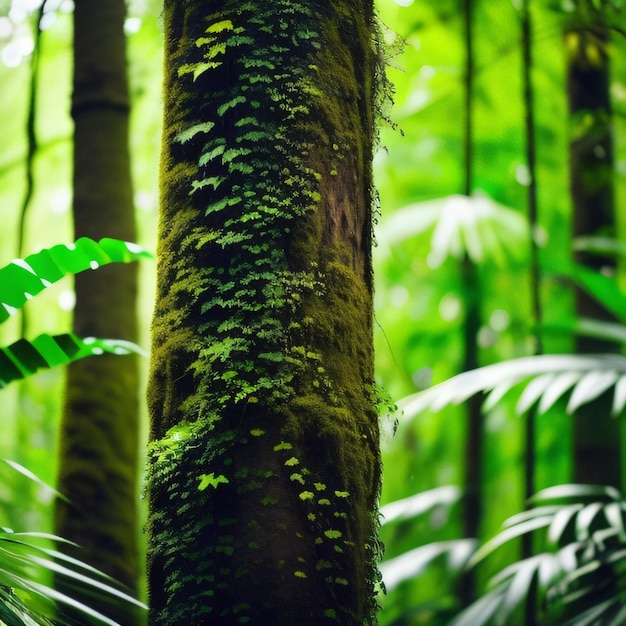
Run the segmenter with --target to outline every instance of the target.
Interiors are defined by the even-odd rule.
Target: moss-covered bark
[[[134,590],[137,585],[139,562],[137,534],[138,442],[138,375],[135,357],[101,356],[69,366],[60,442],[59,490],[69,498],[70,504],[58,502],[55,531],[81,546],[78,555]],[[136,239],[128,143],[129,101],[126,73],[124,24],[125,0],[76,0],[75,5],[74,85],[72,112],[75,124],[74,141],[74,197],[73,206],[75,237],[87,236],[97,239],[107,236],[132,241]],[[81,336],[111,337],[136,341],[136,266],[119,265],[77,275],[75,282],[77,302],[74,314],[74,331]],[[105,605],[99,609],[124,624],[134,624],[136,617],[127,606],[119,609]]]
[[[152,437],[148,489],[150,503],[148,576],[152,624],[359,624],[375,622],[376,505],[380,476],[377,417],[373,402],[371,234],[371,168],[376,55],[371,1],[213,1],[165,2],[165,105],[158,277],[149,398]]]

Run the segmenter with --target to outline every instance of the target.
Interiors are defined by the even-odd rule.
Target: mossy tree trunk
[[[375,622],[377,500],[380,480],[378,424],[373,395],[371,229],[373,115],[377,58],[372,0],[323,0],[314,3],[291,0],[166,1],[164,10],[165,50],[164,126],[158,273],[149,397],[152,438],[149,469],[148,574],[151,624],[263,624],[282,625],[359,624]]]
[[[66,397],[60,439],[59,489],[71,502],[57,505],[56,533],[81,545],[77,555],[120,581],[132,591],[136,590],[139,568],[137,499],[138,479],[138,371],[135,357],[99,356],[70,366],[67,374]],[[73,208],[75,236],[112,237],[132,241],[136,239],[128,142],[129,102],[126,71],[124,23],[125,0],[75,0],[74,77],[72,111],[74,122],[74,193]],[[79,335],[136,340],[136,266],[119,265],[77,275],[75,280],[76,300],[73,329]],[[124,625],[135,623],[135,617],[128,607],[118,608],[106,605],[97,607]]]
[[[572,128],[569,148],[570,188],[573,210],[573,236],[600,235],[615,236],[615,216],[613,182],[613,152],[611,126],[610,81],[608,48],[609,40],[608,30],[599,24],[569,31],[566,35],[568,58],[567,74],[568,100]],[[610,394],[605,395],[579,410],[574,417],[574,478],[575,482],[620,485],[620,439],[619,422],[610,416]],[[576,310],[578,316],[600,320],[615,321],[603,306],[581,289],[576,289]],[[598,353],[616,351],[615,344],[594,338],[580,337],[575,344],[578,353]],[[575,255],[577,262],[596,270],[615,265],[613,260],[578,251]],[[592,8],[586,0],[581,0],[579,8],[582,16]]]

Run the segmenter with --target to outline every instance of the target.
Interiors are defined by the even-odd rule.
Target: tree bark
[[[299,2],[294,0],[189,2],[166,0],[164,9],[165,51],[164,123],[157,286],[149,392],[151,435],[148,487],[150,509],[148,571],[151,624],[375,624],[378,543],[376,509],[380,483],[380,461],[373,384],[371,230],[372,181],[371,174],[376,63],[373,8],[370,0]]]
[[[138,454],[139,450],[138,371],[136,357],[103,356],[90,358],[69,366],[60,444],[59,490],[70,500],[69,504],[59,501],[56,513],[56,533],[80,545],[75,555],[110,575],[135,594],[139,573],[138,524]],[[75,0],[74,77],[72,111],[74,122],[74,189],[73,210],[75,237],[88,236],[92,238],[113,237],[133,242],[136,238],[128,141],[129,101],[126,71],[124,23],[125,0]],[[131,265],[118,265],[76,275],[75,281],[76,301],[73,329],[79,336],[109,337],[137,341],[136,305],[137,269]],[[123,624],[136,623],[133,606],[94,605],[90,597],[81,599]]]

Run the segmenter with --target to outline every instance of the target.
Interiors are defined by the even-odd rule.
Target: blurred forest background
[[[440,0],[378,0],[379,15],[388,29],[388,75],[395,87],[395,104],[383,126],[374,168],[380,199],[376,239],[376,346],[378,383],[405,411],[383,419],[384,486],[382,500],[386,595],[381,595],[381,624],[444,624],[483,589],[496,571],[530,556],[538,543],[520,529],[521,541],[508,542],[467,574],[462,569],[478,546],[499,532],[505,519],[524,510],[529,496],[549,487],[576,482],[621,487],[625,474],[622,425],[610,414],[623,412],[625,367],[620,355],[626,337],[624,279],[626,176],[626,5],[620,0]],[[72,1],[0,0],[0,204],[4,221],[0,233],[0,264],[56,243],[72,241]],[[155,250],[161,111],[161,56],[160,3],[153,0],[129,0],[126,25],[131,103],[131,152],[138,244]],[[55,485],[64,371],[58,367],[1,390],[0,456],[26,467],[50,485]],[[50,530],[54,492],[0,465],[0,526],[23,530]],[[74,301],[71,279],[63,279],[0,328],[0,344],[69,329]],[[549,518],[555,546],[570,522],[583,534],[611,525],[624,548],[622,497],[608,489],[596,492],[619,506],[617,517],[601,507],[572,509],[557,531]],[[140,263],[139,344],[147,349],[154,288],[154,262],[144,259]],[[402,399],[468,370],[521,357],[533,358],[436,390],[413,407]],[[533,584],[533,569],[510,599],[514,606]],[[543,354],[572,355],[548,362],[533,359]],[[495,388],[485,411],[479,392]],[[585,353],[602,354],[605,361],[575,359]],[[509,623],[530,623],[518,614]]]

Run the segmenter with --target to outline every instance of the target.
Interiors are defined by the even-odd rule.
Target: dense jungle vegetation
[[[380,415],[382,584],[374,580],[381,626],[456,624],[626,624],[626,501],[621,493],[626,476],[626,357],[625,232],[626,172],[626,4],[621,0],[378,0],[376,8],[383,25],[376,29],[389,83],[378,100],[379,136],[374,155],[374,369]],[[149,375],[158,243],[168,238],[159,231],[159,160],[162,147],[164,49],[170,16],[156,0],[129,0],[117,16],[118,34],[109,36],[87,1],[0,0],[0,199],[4,220],[0,235],[0,460],[0,570],[0,625],[51,624],[57,601],[69,623],[142,623],[147,613],[117,592],[148,601],[145,567],[147,505],[145,467],[149,455],[153,478],[165,475],[189,434],[186,424],[150,422],[143,391],[160,376],[157,365]],[[285,279],[298,294],[319,294],[318,279],[331,276],[334,325],[346,328],[366,310],[355,306],[353,278],[322,254],[326,270],[312,282],[305,272]],[[173,72],[194,85],[230,45],[252,54],[255,48],[223,14],[191,46],[208,56]],[[328,467],[317,468],[294,426],[291,439],[276,439],[302,501],[325,496]],[[267,131],[244,100],[224,91],[208,104],[235,129],[252,124],[242,141],[255,140]],[[271,384],[228,366],[206,394],[247,393],[250,414]],[[302,359],[331,382],[350,378],[352,363],[338,349],[327,363],[318,344]],[[298,79],[313,67],[295,59],[302,48],[318,51],[312,22],[283,44],[281,63],[294,62]],[[117,131],[90,135],[102,122],[89,120],[99,90],[111,98]],[[195,475],[198,498],[218,498],[229,481],[226,470]],[[120,503],[78,518],[70,512],[87,484],[93,501],[120,496]],[[296,112],[298,85],[281,75],[266,93]],[[216,120],[175,132],[181,155],[220,122]],[[345,96],[341,114],[325,113],[343,129],[336,153],[351,145],[349,102],[365,101]],[[276,0],[289,16],[273,35],[311,18],[303,2]],[[343,504],[350,491],[328,480],[335,519],[348,520]],[[343,40],[355,45],[364,28],[345,9]],[[89,53],[110,44],[97,80],[90,80]],[[59,555],[52,551],[51,533],[88,547]],[[106,158],[128,146],[125,184]],[[283,372],[276,346],[267,340],[268,372]],[[325,179],[349,178],[330,151]],[[299,203],[316,199],[306,176],[297,179]],[[228,153],[219,140],[200,156],[202,164]],[[338,524],[321,533],[330,543],[348,531]],[[46,248],[52,252],[28,259],[30,270],[10,262]],[[289,409],[314,412],[319,403],[303,398]],[[217,191],[222,182],[217,175],[194,183]],[[298,131],[322,133],[294,113]],[[114,577],[108,579],[72,559],[84,560]],[[234,541],[227,532],[219,549],[227,555]],[[98,471],[107,464],[117,468],[114,480]],[[176,536],[161,529],[159,536],[177,548]],[[256,426],[247,433],[254,443],[266,432]],[[254,169],[241,159],[237,172],[256,175]],[[242,11],[253,18],[257,2],[245,2]],[[223,320],[210,320],[206,327],[222,333]],[[208,355],[207,362],[228,361],[223,352]],[[131,219],[108,232],[121,212]],[[253,73],[240,75],[254,85],[264,82]],[[124,376],[124,385],[105,383],[113,375]],[[344,408],[336,405],[330,415],[343,420]],[[334,62],[331,49],[318,64]],[[75,251],[60,245],[78,240]],[[296,578],[311,576],[303,565]],[[359,2],[333,3],[354,9]],[[326,608],[328,623],[339,618]],[[270,31],[273,16],[262,13]]]

